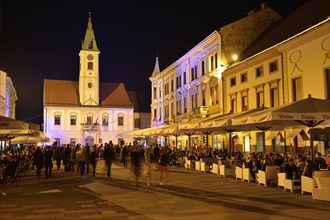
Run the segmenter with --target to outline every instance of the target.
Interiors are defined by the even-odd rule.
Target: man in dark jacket
[[[45,151],[44,153],[45,169],[45,177],[48,178],[48,177],[51,178],[52,176],[53,159],[53,152],[51,148],[49,147],[51,146],[47,146]]]
[[[111,177],[111,168],[112,162],[115,158],[115,152],[113,146],[111,146],[108,144],[106,144],[104,149],[103,156],[104,159],[107,167],[107,176],[110,177]]]
[[[44,161],[44,157],[43,153],[40,148],[41,147],[37,147],[36,151],[34,153],[33,158],[33,162],[36,167],[36,171],[37,177],[40,177],[41,175],[41,169]]]

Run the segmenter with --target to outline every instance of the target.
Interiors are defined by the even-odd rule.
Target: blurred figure
[[[49,147],[51,146],[47,146],[45,151],[44,154],[45,170],[45,178],[51,178],[52,176],[53,159],[53,152],[51,148]]]
[[[105,144],[104,152],[103,153],[103,157],[105,161],[107,169],[107,177],[111,177],[111,168],[112,162],[115,158],[115,152],[112,146],[109,145],[111,144]]]
[[[163,185],[164,183],[164,172],[166,175],[166,177],[169,177],[168,174],[169,156],[169,153],[167,147],[165,147],[162,149],[162,153],[160,154],[159,163],[160,179],[160,185]]]
[[[96,165],[97,158],[98,156],[97,147],[98,146],[94,145],[90,153],[89,160],[92,165],[92,176],[95,177]]]
[[[84,177],[84,176],[87,172],[86,166],[87,156],[87,151],[86,147],[84,147],[80,145],[79,146],[76,153],[76,158],[80,171],[80,176],[83,177]]]
[[[123,164],[126,169],[127,167],[127,160],[128,152],[126,144],[121,151],[121,161]]]
[[[133,146],[133,150],[130,152],[131,164],[135,178],[135,183],[138,188],[139,185],[139,179],[141,175],[142,159],[141,153],[140,152],[137,146]]]
[[[38,146],[35,152],[34,153],[33,158],[33,162],[36,168],[36,172],[38,179],[41,175],[41,169],[43,165],[44,159],[44,157],[43,152],[42,152],[40,147]]]

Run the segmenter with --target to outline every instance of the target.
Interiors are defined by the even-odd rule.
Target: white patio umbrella
[[[319,125],[323,125],[325,126],[330,124],[330,100],[325,100],[321,99],[313,98],[309,94],[309,97],[286,105],[268,109],[247,115],[235,117],[231,118],[231,127],[235,128],[242,131],[251,130],[282,130],[289,127],[308,127],[312,129]],[[311,140],[312,160],[313,158],[313,135],[311,134],[310,142]]]

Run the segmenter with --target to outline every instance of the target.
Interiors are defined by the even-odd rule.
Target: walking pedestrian
[[[121,153],[121,161],[123,164],[126,169],[127,167],[127,162],[128,150],[126,145],[125,145],[122,150]]]
[[[84,147],[80,145],[79,146],[76,153],[76,158],[80,171],[80,176],[83,177],[86,175],[87,171],[86,167],[87,155],[87,151],[86,147]]]
[[[90,153],[90,160],[89,160],[92,165],[92,176],[95,177],[96,165],[97,158],[98,156],[98,152],[97,147],[98,146],[94,145]]]
[[[53,159],[53,152],[51,148],[49,147],[51,146],[47,146],[45,151],[44,154],[45,170],[45,178],[51,178],[52,176]]]
[[[138,188],[139,184],[139,179],[141,175],[141,171],[142,157],[139,148],[135,145],[134,144],[133,149],[130,153],[131,160],[131,164],[135,178],[135,184]]]
[[[160,154],[159,163],[160,179],[160,185],[164,185],[164,172],[167,178],[168,178],[169,176],[168,172],[169,158],[169,153],[167,147],[165,147],[162,149],[162,153]]]
[[[104,152],[103,153],[103,157],[105,161],[107,169],[107,177],[111,177],[111,168],[112,162],[115,158],[115,152],[112,145],[108,144],[105,144]]]
[[[43,152],[42,152],[40,147],[38,146],[36,150],[33,155],[33,162],[36,168],[36,173],[38,178],[42,177],[41,176],[41,171],[44,161],[44,157]]]

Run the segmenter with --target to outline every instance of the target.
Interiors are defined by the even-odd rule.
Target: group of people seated
[[[224,165],[228,168],[237,166],[242,167],[249,168],[252,177],[256,180],[256,174],[260,170],[265,171],[267,166],[278,166],[278,172],[285,172],[287,179],[298,179],[302,175],[312,177],[314,171],[316,170],[329,169],[328,165],[320,152],[316,153],[314,161],[301,154],[297,154],[294,156],[287,153],[274,153],[264,154],[260,152],[252,152],[248,155],[245,155],[241,152],[235,153],[235,156],[232,156],[227,152],[220,150],[211,151],[207,152],[203,152],[195,149],[196,150],[186,150],[186,159],[194,161],[199,160],[202,158],[219,158],[219,163]]]

